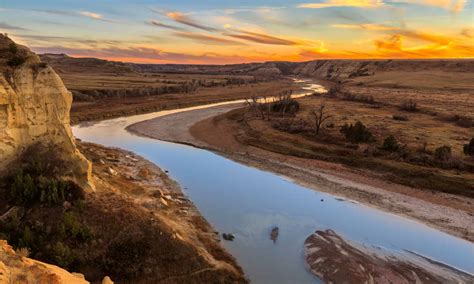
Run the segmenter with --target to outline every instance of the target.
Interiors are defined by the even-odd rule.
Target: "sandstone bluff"
[[[74,138],[69,124],[70,120],[69,112],[72,104],[72,95],[66,88],[58,75],[54,72],[52,68],[40,61],[39,57],[24,46],[17,45],[5,35],[0,34],[0,158],[0,170],[4,169],[30,146],[38,143],[47,146],[53,146],[68,163],[68,172],[64,173],[64,177],[71,179],[85,189],[93,190],[95,186],[90,182],[91,170],[91,165],[76,148]]]

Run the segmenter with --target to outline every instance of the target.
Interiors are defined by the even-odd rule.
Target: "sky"
[[[318,0],[288,1],[242,0],[238,1],[222,0],[134,0],[0,0],[0,32],[6,33],[16,41],[39,53],[63,53],[77,57],[94,57],[118,61],[144,63],[218,64],[227,64],[268,61],[305,61],[317,59],[354,58],[474,58],[474,21],[473,0]]]

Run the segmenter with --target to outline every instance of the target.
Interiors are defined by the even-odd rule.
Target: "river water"
[[[202,106],[119,118],[93,123],[84,123],[73,127],[74,135],[84,141],[120,148],[135,152],[169,172],[170,176],[177,181],[205,218],[221,233],[232,233],[236,236],[233,242],[223,241],[223,245],[234,255],[252,283],[315,283],[319,281],[307,271],[303,255],[303,244],[306,238],[316,230],[332,229],[344,238],[370,248],[382,248],[395,254],[406,254],[410,251],[474,275],[474,244],[439,231],[418,222],[374,209],[354,202],[342,200],[334,196],[303,187],[275,174],[240,164],[209,151],[179,144],[161,141],[135,135],[126,131],[126,127],[132,124],[160,116],[212,106]],[[279,227],[279,236],[275,244],[270,238],[270,233],[273,227]],[[308,85],[307,90],[314,90],[321,87],[317,85]]]

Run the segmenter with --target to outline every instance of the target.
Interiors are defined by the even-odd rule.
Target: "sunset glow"
[[[222,64],[282,60],[301,61],[330,58],[474,58],[474,23],[473,0],[382,0],[252,1],[128,1],[120,0],[76,1],[44,1],[20,0],[16,1],[0,1],[0,31],[7,33],[16,40],[31,47],[37,53],[65,53],[71,56],[100,58],[141,63],[177,63]]]

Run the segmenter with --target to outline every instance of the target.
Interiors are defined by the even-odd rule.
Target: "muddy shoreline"
[[[474,242],[474,227],[471,221],[474,213],[472,207],[472,201],[467,198],[441,193],[434,194],[421,190],[387,182],[343,166],[320,161],[310,161],[306,159],[282,155],[259,149],[242,145],[235,140],[234,135],[239,135],[239,129],[218,116],[223,113],[235,109],[240,105],[230,105],[212,108],[185,112],[156,118],[129,126],[128,130],[136,134],[165,141],[180,143],[210,150],[235,161],[284,176],[303,186],[352,200],[388,212],[420,221],[430,226],[464,239]]]

